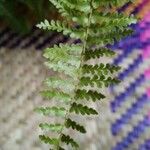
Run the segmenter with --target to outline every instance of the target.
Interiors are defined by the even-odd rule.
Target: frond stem
[[[93,12],[93,8],[92,4],[93,0],[90,0],[89,5],[90,3],[91,9],[91,10],[89,14],[88,15],[88,20],[87,29],[86,27],[84,36],[85,37],[83,41],[83,46],[81,56],[81,62],[79,68],[79,69],[82,68],[84,61],[83,55],[86,50],[87,46],[87,41],[89,34],[90,27],[91,23],[91,20]],[[61,143],[61,139],[63,134],[63,130],[64,130],[67,119],[68,118],[70,109],[72,105],[75,101],[74,97],[72,97],[72,101],[70,102],[69,107],[66,113],[64,118],[65,120],[63,125],[59,133],[58,142],[57,146],[56,144],[54,150],[59,150],[60,145]],[[80,82],[81,74],[79,74],[78,78],[78,82],[76,86],[75,87],[75,91],[77,90],[79,82]]]

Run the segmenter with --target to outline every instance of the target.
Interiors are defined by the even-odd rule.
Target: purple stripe
[[[120,8],[118,10],[119,13],[123,12],[128,6],[131,6],[129,5],[133,3],[131,2],[129,2],[127,3]]]
[[[145,131],[148,126],[149,129],[150,125],[150,120],[149,116],[146,115],[143,120],[139,122],[137,126],[133,127],[133,130],[130,132],[129,132],[127,136],[123,138],[120,142],[117,143],[115,147],[112,148],[112,150],[123,150],[129,147],[129,145],[133,143],[136,139],[138,139],[141,134]]]
[[[0,47],[7,46],[7,43],[8,45],[11,41],[13,39],[19,34],[15,33],[10,33],[12,34],[8,34],[10,35],[4,40],[0,43]]]
[[[133,91],[134,93],[136,89],[136,87],[141,85],[144,80],[145,82],[145,76],[146,75],[142,74],[137,78],[136,78],[134,82],[130,83],[130,85],[129,86],[125,88],[125,91],[116,96],[112,102],[110,103],[111,109],[112,112],[116,112],[116,111],[122,104],[126,99],[128,95],[129,96],[132,95]]]
[[[38,34],[33,36],[28,42],[24,44],[21,48],[26,48],[36,43],[39,39],[39,38],[43,36],[44,34],[45,33],[42,32],[38,33]]]
[[[10,28],[6,27],[8,28],[3,29],[0,33],[0,37],[1,37],[8,33],[9,31],[10,33]]]
[[[146,140],[143,144],[140,145],[138,150],[150,150],[150,139]]]
[[[118,77],[120,80],[124,80],[126,76],[127,76],[131,73],[129,72],[133,72],[137,67],[138,69],[138,67],[142,62],[143,64],[143,59],[141,53],[133,62],[133,63],[129,65],[127,69],[123,70],[123,72],[119,73]]]
[[[135,103],[133,103],[131,107],[127,109],[127,110],[123,115],[122,113],[121,117],[114,122],[111,127],[112,133],[114,135],[116,135],[122,130],[123,126],[124,125],[128,123],[129,123],[129,121],[133,116],[133,115],[137,114],[140,109],[142,109],[143,106],[150,102],[149,100],[150,100],[146,94],[144,94],[140,97],[139,97]]]
[[[132,11],[131,14],[137,14],[142,8],[143,7],[144,7],[149,0],[145,0],[135,8],[136,9]]]
[[[31,31],[28,33],[17,38],[14,42],[10,44],[8,48],[12,49],[20,46],[22,42],[28,38],[30,37],[28,36],[30,36],[37,30],[33,27]]]

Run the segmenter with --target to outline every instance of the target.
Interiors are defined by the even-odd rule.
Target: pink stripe
[[[150,28],[149,27],[146,31],[145,30],[143,34],[142,32],[140,36],[141,42],[146,42],[148,38],[149,40],[150,38]],[[142,53],[143,59],[146,59],[150,58],[150,46],[147,46],[147,47],[143,49]],[[150,11],[142,20],[140,23],[141,28],[142,27],[145,27],[145,23],[150,22]]]
[[[150,58],[150,45],[148,46],[144,49],[143,48],[142,55],[145,60],[146,59]]]
[[[150,88],[148,88],[147,91],[147,95],[150,99]]]
[[[150,38],[150,28],[149,28],[145,31],[143,31],[145,32],[141,34],[141,38],[140,36],[142,42],[144,42],[148,39]]]
[[[146,75],[144,76],[148,79],[150,79],[150,69],[147,69],[144,74]]]
[[[150,22],[150,13],[149,11],[147,15],[145,15],[145,16],[140,22],[140,27],[145,27],[146,23]]]

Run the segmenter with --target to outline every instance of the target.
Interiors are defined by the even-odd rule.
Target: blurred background
[[[35,27],[36,24],[45,19],[61,19],[56,10],[48,0],[0,0],[0,150],[46,150],[48,149],[47,145],[41,143],[38,138],[38,134],[43,132],[38,128],[38,124],[46,118],[35,113],[33,110],[36,106],[45,105],[49,105],[49,102],[44,101],[38,92],[42,89],[42,82],[46,77],[51,75],[52,71],[47,70],[43,64],[44,60],[42,56],[42,52],[45,47],[50,47],[55,44],[68,42],[69,43],[75,42],[73,40],[63,36],[64,35],[54,32],[45,32],[40,30]],[[82,146],[81,150],[150,150],[150,0],[136,0],[132,3],[128,3],[121,8],[116,8],[119,13],[123,12],[129,15],[133,14],[140,19],[138,23],[132,27],[134,30],[134,34],[113,45],[112,48],[118,55],[110,62],[122,67],[122,70],[118,73],[118,77],[122,80],[121,84],[109,88],[107,92],[108,98],[94,106],[100,111],[100,116],[96,118],[87,118],[87,132],[86,136],[73,135],[79,139]],[[47,118],[48,121],[53,120],[52,118]]]

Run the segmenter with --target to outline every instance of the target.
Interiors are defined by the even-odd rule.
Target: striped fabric
[[[122,70],[118,73],[118,77],[123,81],[119,85],[110,87],[111,99],[108,108],[104,101],[104,103],[99,105],[99,111],[102,112],[100,117],[96,121],[96,125],[93,120],[88,121],[89,126],[87,128],[91,132],[87,133],[88,139],[79,141],[84,145],[84,150],[126,150],[124,149],[133,150],[150,150],[150,0],[137,0],[133,3],[128,3],[121,8],[118,8],[118,12],[123,12],[126,14],[134,14],[142,20],[132,27],[135,31],[133,35],[124,39],[118,43],[116,43],[111,47],[118,52],[118,56],[111,63],[122,66]],[[0,86],[0,99],[5,100],[0,102],[2,104],[0,117],[3,120],[1,126],[4,130],[0,132],[0,150],[17,150],[24,149],[37,150],[41,149],[46,150],[48,147],[40,146],[39,141],[34,139],[37,134],[33,127],[40,120],[34,116],[32,112],[34,102],[37,105],[43,103],[41,98],[38,98],[36,90],[41,87],[42,81],[45,77],[42,73],[41,68],[43,68],[41,58],[41,52],[36,50],[41,50],[45,48],[61,42],[73,43],[74,41],[57,33],[51,32],[49,33],[43,32],[35,28],[33,28],[31,32],[25,35],[20,35],[14,32],[9,28],[2,28],[0,31],[0,69],[1,73],[0,80],[3,87]],[[13,133],[17,134],[23,131],[23,136],[19,135],[21,138],[16,138],[19,142],[14,146],[15,137]],[[13,120],[14,115],[18,119],[18,122],[23,118],[22,120],[27,120],[27,125],[17,124],[17,119]],[[30,110],[22,109],[27,105],[32,107],[26,107]],[[8,80],[9,84],[5,85],[4,81],[6,82]],[[11,92],[7,93],[7,89],[11,89]],[[10,103],[9,108],[7,105],[7,101]],[[13,138],[9,137],[12,132]],[[24,86],[20,81],[20,80],[24,82]],[[9,69],[3,69],[7,66]],[[14,53],[9,50],[13,49]],[[27,49],[32,51],[26,52]],[[10,63],[14,61],[14,65]],[[32,82],[34,85],[30,87]],[[27,91],[31,88],[31,92]],[[40,99],[37,103],[36,99]],[[13,71],[14,68],[18,71]],[[12,78],[9,83],[9,78]],[[17,99],[19,103],[15,102]],[[20,74],[17,77],[16,74]],[[6,111],[7,107],[9,111]],[[31,132],[35,131],[34,134]]]
[[[150,150],[150,107],[150,0],[138,0],[134,3],[128,3],[118,11],[123,11],[127,14],[134,14],[143,19],[132,27],[135,31],[133,35],[124,39],[118,43],[113,44],[113,49],[119,51],[119,55],[114,59],[113,64],[122,66],[122,71],[117,75],[123,82],[119,85],[111,87],[110,90],[114,97],[110,103],[110,108],[112,113],[115,117],[111,124],[111,132],[114,138],[114,142],[112,146],[112,150],[126,150],[124,149],[133,150]]]

